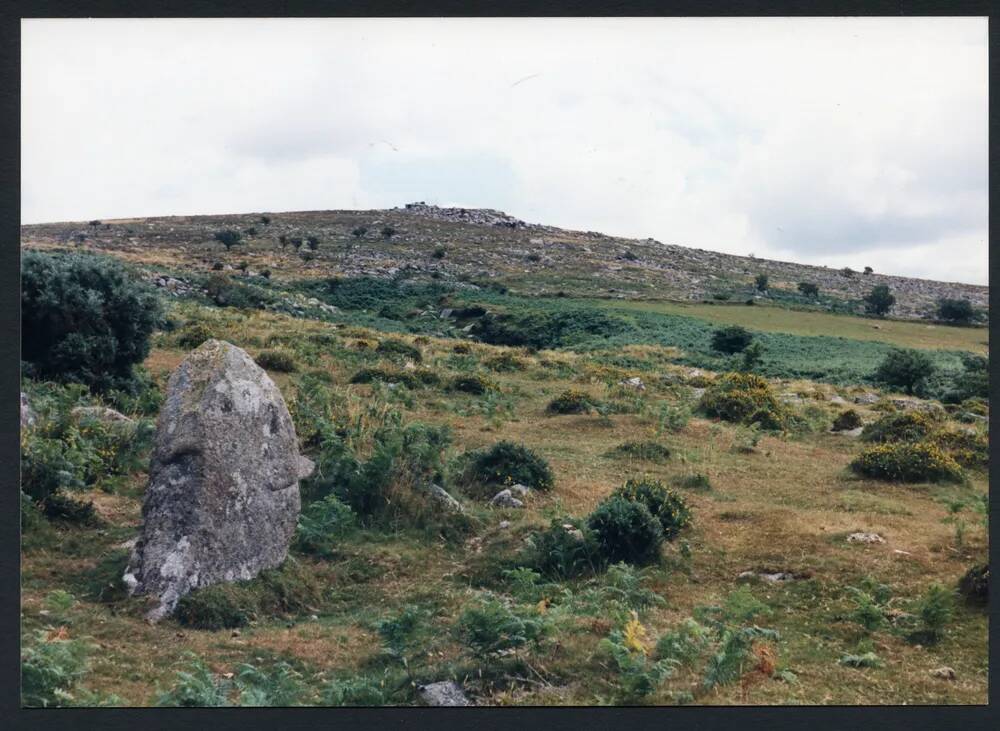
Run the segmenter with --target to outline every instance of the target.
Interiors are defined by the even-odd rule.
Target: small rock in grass
[[[472,705],[461,687],[453,681],[441,681],[419,687],[418,694],[422,702],[429,706],[468,706]]]
[[[876,544],[885,543],[885,539],[877,533],[857,532],[849,535],[846,540],[849,543]]]
[[[490,505],[495,507],[510,508],[524,508],[524,502],[514,497],[510,489],[504,489],[495,495],[490,501]]]
[[[952,668],[947,666],[944,666],[931,670],[930,673],[933,677],[946,680],[955,680],[956,676],[955,670]]]
[[[427,491],[432,500],[448,511],[459,513],[464,512],[461,503],[440,486],[435,484],[431,484],[427,487]]]
[[[518,483],[513,485],[509,489],[512,494],[516,494],[522,497],[527,496],[531,492],[531,488],[522,484]]]
[[[502,529],[508,529],[510,526],[510,521],[506,520],[504,520],[499,523],[499,528]]]
[[[879,402],[879,397],[877,393],[867,392],[854,397],[854,403],[858,404],[867,405],[873,404]]]

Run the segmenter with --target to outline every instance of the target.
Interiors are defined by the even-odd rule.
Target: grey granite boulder
[[[453,681],[441,681],[418,687],[418,696],[423,703],[429,706],[468,706],[472,705],[461,687]]]
[[[27,394],[22,391],[20,394],[20,424],[21,428],[25,428],[33,426],[36,421],[36,416],[30,405]]]
[[[284,562],[300,510],[298,480],[311,474],[313,464],[300,455],[293,423],[279,389],[243,349],[213,338],[189,354],[171,375],[156,431],[143,512],[143,526],[123,578],[130,594],[147,595],[156,600],[146,617],[153,622],[170,613],[182,597],[193,589],[223,582],[249,579]]]
[[[524,503],[519,499],[514,497],[510,489],[504,489],[496,494],[490,501],[491,506],[505,508],[524,508]]]

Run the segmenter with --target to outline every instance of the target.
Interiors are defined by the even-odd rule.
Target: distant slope
[[[731,255],[658,242],[651,239],[634,240],[525,223],[498,211],[482,209],[445,209],[415,203],[403,209],[269,213],[270,223],[263,224],[260,213],[108,220],[100,223],[76,222],[27,225],[20,232],[23,247],[81,246],[137,261],[205,270],[220,262],[229,267],[245,261],[252,270],[269,269],[275,277],[371,276],[388,277],[405,273],[407,277],[500,284],[520,293],[640,299],[702,300],[716,298],[737,301],[753,296],[752,283],[756,274],[767,274],[770,280],[770,298],[778,303],[836,311],[859,310],[861,298],[876,284],[887,284],[898,299],[891,316],[906,319],[931,318],[939,298],[968,298],[978,309],[988,307],[988,287],[891,276],[878,273],[844,276],[840,270]],[[244,232],[244,243],[227,253],[213,238],[214,232],[230,227]],[[320,238],[319,250],[310,253],[305,243],[298,254],[291,243],[282,246],[278,240],[304,239],[311,234]],[[817,303],[797,293],[798,282],[811,282],[820,286],[821,296]]]

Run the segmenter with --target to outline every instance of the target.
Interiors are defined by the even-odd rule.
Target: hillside
[[[988,330],[920,321],[939,296],[966,297],[985,307],[988,289],[876,275],[855,275],[524,224],[499,211],[408,209],[157,218],[23,226],[23,275],[21,631],[24,703],[37,706],[436,705],[446,700],[478,705],[983,704],[988,690]],[[295,433],[283,432],[316,469],[298,483],[302,506],[285,561],[251,579],[196,588],[159,624],[146,622],[146,596],[128,596],[123,578],[152,494],[151,450],[170,438],[169,404],[188,404],[196,378],[167,379],[220,343],[236,345],[257,376],[274,382]],[[888,282],[901,302],[900,320],[857,316],[857,297],[876,282]],[[217,428],[211,437],[231,450],[210,465],[222,478],[245,469],[239,455],[269,451],[240,447],[236,429]],[[175,465],[205,465],[201,442],[188,439]],[[773,290],[748,307],[754,275],[768,272]],[[184,524],[214,537],[222,511]],[[182,498],[205,470],[176,467]],[[243,241],[228,251],[213,236],[226,228],[243,231]],[[746,326],[745,340],[730,348],[719,333],[727,325]],[[791,291],[799,280],[821,285],[818,303]],[[121,357],[127,368],[108,380],[104,365]],[[221,409],[239,419],[248,402],[238,400]],[[218,547],[232,556],[255,546]]]
[[[479,209],[449,209],[411,203],[403,209],[267,213],[270,223],[263,224],[260,213],[211,216],[185,216],[29,225],[22,227],[22,245],[33,247],[78,245],[147,263],[161,263],[167,258],[189,270],[208,270],[216,260],[231,265],[245,260],[253,270],[269,269],[276,278],[343,276],[391,277],[404,270],[410,278],[463,282],[488,282],[509,287],[512,292],[533,295],[563,293],[568,295],[605,298],[740,301],[754,296],[753,279],[760,273],[770,278],[770,293],[761,300],[830,311],[862,311],[861,298],[877,284],[887,284],[897,299],[891,316],[906,319],[932,318],[939,298],[968,298],[976,308],[988,308],[988,287],[899,277],[881,273],[844,275],[840,270],[731,255],[658,242],[651,239],[635,240],[524,223],[498,211]],[[280,237],[304,239],[313,234],[320,242],[310,261],[303,261],[291,244],[281,247]],[[213,235],[226,227],[243,232],[243,242],[227,255]],[[819,285],[820,297],[812,300],[796,291],[799,281]],[[394,231],[389,237],[382,233],[387,227]],[[363,227],[364,234],[351,233]]]

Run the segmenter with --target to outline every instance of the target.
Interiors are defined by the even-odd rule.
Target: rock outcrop
[[[208,340],[187,356],[170,377],[155,436],[148,487],[143,508],[143,526],[123,578],[130,594],[147,595],[156,601],[146,617],[153,622],[171,613],[180,598],[193,589],[222,582],[251,579],[264,569],[276,567],[285,559],[301,507],[297,481],[311,473],[314,465],[299,454],[294,427],[281,393],[263,370],[241,349],[220,340]]]

